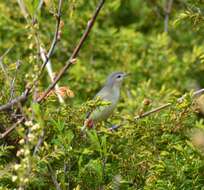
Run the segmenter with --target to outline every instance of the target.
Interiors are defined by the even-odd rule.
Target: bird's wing
[[[91,115],[91,112],[87,112],[89,113],[86,113],[86,119],[90,117],[89,116]]]
[[[102,88],[95,96],[94,99],[99,98],[102,100],[108,101],[108,97],[109,95],[105,89],[106,88]],[[92,112],[88,112],[86,115],[86,119],[88,119]]]
[[[92,111],[93,112],[88,112],[86,115],[86,119],[82,128],[82,131],[86,128],[87,122],[90,118],[94,117],[98,117],[98,114],[103,111],[103,108],[104,110],[106,106],[99,106],[99,107]],[[105,87],[103,88],[95,95],[94,99],[99,98],[102,100],[106,101],[110,101],[110,94],[108,90],[107,91]]]
[[[94,98],[95,100],[98,96],[101,100],[109,101],[109,99],[110,95],[109,90],[105,89],[107,88],[105,87],[103,88],[98,92]]]

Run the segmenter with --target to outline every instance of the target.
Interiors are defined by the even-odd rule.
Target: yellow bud
[[[32,126],[33,125],[32,121],[26,121],[25,124],[27,126]]]
[[[20,168],[20,164],[15,164],[14,166],[14,170],[18,170]]]
[[[21,145],[25,143],[25,141],[26,140],[22,139],[19,141],[19,145],[20,143]]]
[[[14,175],[12,177],[12,181],[15,182],[16,181],[18,177]]]

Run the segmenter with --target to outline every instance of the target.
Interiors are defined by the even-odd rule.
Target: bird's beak
[[[125,72],[124,77],[127,77],[131,75],[131,73],[126,73]]]

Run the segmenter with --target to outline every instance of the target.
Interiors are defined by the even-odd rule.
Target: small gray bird
[[[120,96],[120,88],[124,79],[128,74],[127,74],[123,72],[114,72],[108,76],[107,80],[104,86],[96,95],[94,99],[99,98],[100,100],[110,102],[110,104],[106,106],[100,106],[97,108],[92,112],[87,114],[87,117],[82,128],[82,132],[86,127],[93,128],[94,124],[100,121],[104,121],[105,120],[111,115],[113,111],[116,106]]]

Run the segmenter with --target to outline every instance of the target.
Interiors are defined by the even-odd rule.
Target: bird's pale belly
[[[98,108],[94,111],[93,112],[90,117],[92,119],[93,119],[94,122],[96,122],[100,121],[105,120],[111,115],[113,111],[116,106],[116,104],[112,104],[107,106],[102,106]]]

